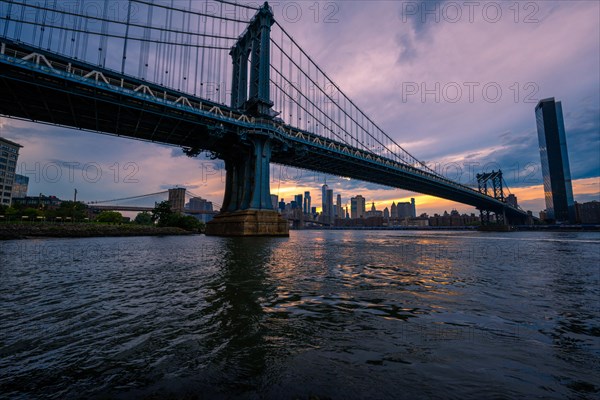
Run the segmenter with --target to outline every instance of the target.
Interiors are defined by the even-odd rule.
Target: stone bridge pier
[[[206,225],[206,234],[210,236],[289,236],[289,225],[272,206],[270,195],[270,164],[272,144],[271,140],[267,135],[252,133],[247,135],[244,145],[237,146],[224,156],[226,171],[226,178],[225,193],[221,212],[211,221]]]

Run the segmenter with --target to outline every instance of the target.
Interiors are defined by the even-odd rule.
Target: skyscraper
[[[558,222],[569,222],[573,223],[577,220],[573,195],[564,123],[561,102],[555,102],[554,98],[542,99],[535,108],[540,153],[544,186],[544,192],[548,219]]]
[[[207,200],[200,197],[195,197],[190,199],[190,201],[187,206],[187,211],[191,213],[194,217],[201,221],[205,223],[209,222],[214,217],[210,214],[206,213],[197,214],[200,212],[213,211],[213,203]]]
[[[278,195],[272,194],[270,195],[271,199],[272,205],[273,210],[277,210],[278,208]]]
[[[303,207],[303,195],[301,194],[297,194],[299,195],[295,195],[295,200],[296,204],[294,208],[302,209]]]
[[[19,151],[22,146],[9,140],[0,137],[0,204],[5,205],[10,205],[11,203],[13,186],[15,178],[15,172]]]
[[[310,214],[311,212],[311,196],[309,191],[306,191],[304,194],[304,205],[303,210],[304,214]]]
[[[334,209],[333,194],[333,190],[329,188],[326,192],[327,206],[328,213],[326,215],[328,219],[326,220],[332,224],[335,220]]]
[[[340,194],[337,195],[336,204],[336,217],[342,219],[344,218],[341,196]]]
[[[324,216],[328,216],[329,214],[328,210],[327,209],[327,195],[328,185],[326,184],[325,183],[322,187],[322,198],[321,196],[322,202],[322,215]]]
[[[394,201],[391,206],[390,217],[396,219],[394,218],[398,218],[398,210],[397,206]]]
[[[190,199],[188,206],[189,211],[213,211],[213,203],[207,200],[200,197],[195,197]]]
[[[351,218],[353,219],[364,218],[366,213],[365,212],[365,205],[366,203],[365,198],[360,195],[356,195],[358,196],[351,198]]]

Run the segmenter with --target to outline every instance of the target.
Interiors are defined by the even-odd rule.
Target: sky
[[[538,212],[545,208],[534,108],[540,99],[554,97],[562,102],[575,201],[600,200],[600,1],[580,1],[465,2],[459,1],[375,1],[300,1],[270,2],[276,18],[313,59],[346,94],[390,136],[412,154],[449,178],[474,186],[474,174],[501,168],[511,193],[516,195],[522,208]],[[179,185],[218,204],[222,202],[224,183],[223,162],[204,157],[190,158],[177,148],[12,119],[0,117],[0,135],[22,145],[17,172],[30,177],[29,195],[41,193],[69,200],[77,188],[79,201],[95,201],[157,192]],[[416,200],[418,213],[434,214],[457,209],[462,212],[476,212],[472,207],[420,194],[354,180],[271,165],[271,192],[290,202],[295,194],[311,191],[313,205],[320,206],[320,187],[325,182],[349,205],[350,197],[360,194],[380,210],[394,202]],[[193,8],[202,9],[202,2],[193,2]]]

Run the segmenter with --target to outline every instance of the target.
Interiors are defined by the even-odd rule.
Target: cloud
[[[441,5],[445,0],[429,0],[425,1],[401,2],[400,13],[400,20],[405,24],[412,28],[396,35],[396,42],[400,48],[400,53],[398,59],[399,64],[412,61],[416,59],[420,52],[421,42],[431,38],[430,30],[435,26],[435,23],[439,23],[439,14],[441,14]]]
[[[186,155],[181,148],[173,148],[171,151],[171,157],[173,158],[186,157]]]

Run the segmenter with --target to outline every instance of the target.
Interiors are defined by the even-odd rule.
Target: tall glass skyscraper
[[[561,102],[556,102],[554,98],[540,100],[535,109],[544,187],[547,218],[556,222],[566,222],[575,223],[576,217],[566,139]]]
[[[322,187],[322,197],[321,195],[322,203],[322,215],[328,222],[329,214],[329,213],[327,201],[327,196],[328,186],[329,185],[325,184]]]
[[[304,214],[308,214],[307,215],[311,213],[311,196],[309,191],[305,191],[304,196],[304,205],[303,210]]]
[[[326,197],[327,213],[325,214],[328,219],[327,221],[331,223],[334,223],[335,219],[334,204],[334,194],[332,189],[328,189],[326,192]]]

